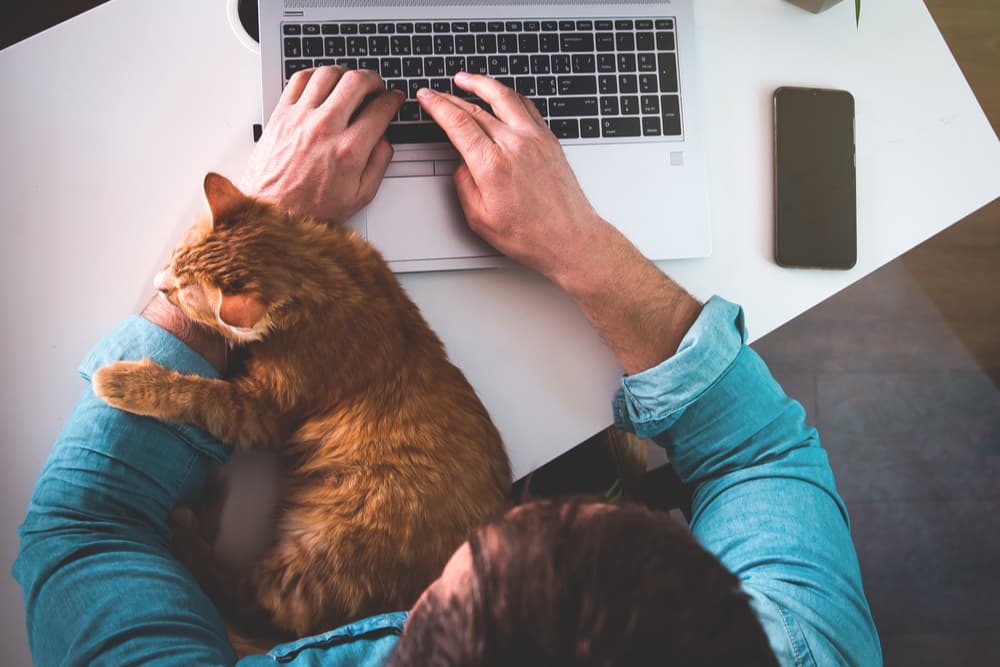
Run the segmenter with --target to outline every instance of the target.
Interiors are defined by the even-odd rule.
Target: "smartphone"
[[[857,262],[857,217],[855,155],[855,106],[853,96],[847,91],[809,88],[781,87],[774,93],[775,152],[775,260],[781,267],[851,269]]]

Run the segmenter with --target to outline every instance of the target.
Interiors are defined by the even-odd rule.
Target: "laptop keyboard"
[[[675,25],[674,18],[624,18],[616,19],[554,19],[411,22],[377,22],[350,21],[282,24],[284,82],[299,70],[327,64],[378,71],[389,88],[406,92],[407,99],[386,135],[393,144],[448,142],[444,132],[421,110],[415,92],[423,87],[457,95],[489,110],[485,102],[451,84],[453,75],[460,71],[491,76],[532,100],[558,139],[602,142],[606,140],[659,141],[682,136]]]

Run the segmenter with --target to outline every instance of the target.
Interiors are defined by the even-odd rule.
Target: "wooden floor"
[[[867,592],[882,639],[886,665],[904,667],[976,665],[1000,665],[1000,443],[1000,199],[754,344],[789,392],[804,403],[830,454],[839,488],[849,508]],[[1000,126],[1000,3],[996,0],[927,0],[928,6],[996,131]]]

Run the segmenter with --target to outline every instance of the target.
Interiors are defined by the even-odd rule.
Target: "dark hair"
[[[778,664],[738,579],[667,514],[636,505],[603,505],[578,497],[573,499],[535,501],[482,528],[470,540],[473,563],[471,590],[444,599],[432,592],[412,613],[399,644],[386,665],[393,667],[543,667],[595,667],[661,665],[693,667],[723,665],[774,666]]]

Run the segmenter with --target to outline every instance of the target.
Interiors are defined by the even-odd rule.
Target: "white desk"
[[[16,552],[16,535],[35,479],[50,446],[83,386],[74,369],[90,346],[122,318],[140,308],[151,294],[150,278],[202,206],[199,188],[204,172],[216,169],[237,179],[251,148],[250,125],[259,121],[258,60],[232,35],[222,0],[115,0],[0,53],[0,154],[3,161],[0,206],[4,242],[0,267],[3,366],[0,531],[0,604],[4,621],[0,634],[10,664],[28,664],[19,591],[7,574]],[[852,2],[817,16],[778,0],[698,0],[700,78],[710,147],[710,175],[715,253],[711,259],[669,263],[663,268],[701,299],[716,292],[745,305],[754,336],[763,335],[1000,195],[1000,146],[921,0],[866,2],[860,30],[854,28]],[[610,400],[619,376],[618,364],[566,298],[534,276],[515,270],[405,276],[404,284],[482,396],[503,433],[518,477],[552,458],[610,423]],[[852,272],[789,271],[778,268],[771,260],[771,94],[780,84],[848,88],[857,98],[860,261]]]

